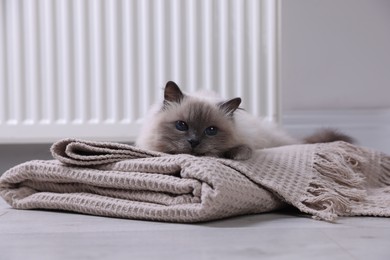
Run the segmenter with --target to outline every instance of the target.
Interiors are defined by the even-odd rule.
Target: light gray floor
[[[200,224],[176,224],[118,219],[59,212],[11,209],[1,200],[0,205],[0,259],[170,259],[275,259],[338,259],[342,260],[355,259],[390,259],[390,219],[364,217],[342,218],[336,224],[314,220],[290,211],[247,216]]]
[[[45,160],[48,159],[52,159],[49,149],[50,149],[51,144],[0,144],[0,175],[10,168],[16,165],[30,160],[41,159]]]

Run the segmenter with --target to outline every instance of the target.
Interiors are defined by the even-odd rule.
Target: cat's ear
[[[164,102],[172,102],[181,103],[179,102],[183,99],[184,95],[181,91],[180,89],[175,82],[171,81],[168,81],[165,87],[164,92]]]
[[[219,108],[223,111],[229,116],[233,114],[235,110],[237,110],[239,106],[241,103],[241,98],[237,97],[238,98],[234,98],[219,104]]]

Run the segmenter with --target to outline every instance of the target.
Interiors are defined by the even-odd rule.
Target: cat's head
[[[174,82],[170,81],[166,85],[164,92],[164,99],[162,107],[158,114],[158,123],[156,131],[158,131],[154,145],[154,149],[163,152],[174,154],[186,153],[195,155],[222,156],[230,149],[236,145],[234,118],[234,113],[241,103],[241,99],[237,98],[231,99],[224,102],[214,102],[201,98],[183,94],[178,86]]]

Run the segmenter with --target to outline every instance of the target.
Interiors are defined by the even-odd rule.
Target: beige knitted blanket
[[[390,157],[375,151],[341,142],[326,144],[288,146],[257,151],[249,161],[240,161],[184,155],[170,155],[148,151],[124,144],[67,139],[55,143],[51,149],[55,160],[30,161],[14,167],[3,174],[0,179],[0,195],[13,207],[19,209],[46,209],[63,210],[103,216],[176,222],[195,222],[213,220],[232,216],[265,212],[277,209],[289,204],[319,219],[333,221],[338,216],[368,215],[373,216],[390,216]]]

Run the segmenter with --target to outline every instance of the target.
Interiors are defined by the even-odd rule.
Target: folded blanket
[[[236,161],[224,159],[186,155],[171,155],[144,150],[125,144],[67,139],[54,143],[51,150],[55,160],[47,160],[31,161],[14,167],[0,177],[0,195],[13,207],[19,209],[45,209],[64,210],[95,215],[175,222],[195,222],[213,220],[232,216],[265,212],[277,209],[289,204],[319,219],[333,221],[338,216],[369,215],[374,216],[390,216],[390,157],[376,151],[341,142],[325,144],[287,146],[256,151],[251,159],[246,161]]]

